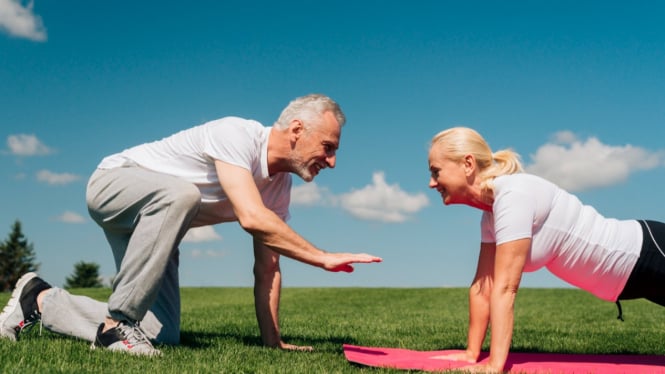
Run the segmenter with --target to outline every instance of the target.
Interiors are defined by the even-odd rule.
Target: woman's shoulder
[[[511,184],[516,184],[520,185],[525,184],[553,184],[545,179],[536,175],[523,172],[522,173],[518,173],[499,176],[495,178],[495,184],[504,184],[502,185]]]
[[[556,191],[560,189],[557,185],[546,179],[539,176],[527,173],[517,173],[515,174],[505,175],[497,177],[494,182],[495,188],[495,192],[520,191],[527,193],[535,193],[539,194],[545,191]]]

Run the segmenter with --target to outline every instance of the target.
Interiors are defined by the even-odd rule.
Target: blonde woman
[[[665,290],[661,286],[665,280],[665,255],[661,249],[665,244],[665,224],[653,221],[619,220],[604,217],[592,207],[584,204],[576,197],[543,178],[523,172],[518,154],[510,150],[492,151],[481,135],[471,128],[455,127],[441,132],[433,137],[429,151],[430,187],[439,192],[445,205],[463,204],[482,210],[480,251],[476,273],[469,291],[469,325],[467,347],[463,353],[452,355],[445,358],[476,363],[488,328],[491,324],[490,356],[486,364],[468,367],[475,372],[499,372],[503,370],[509,351],[513,332],[514,304],[522,274],[545,267],[557,277],[604,300],[616,302],[621,299],[644,298],[665,306]]]

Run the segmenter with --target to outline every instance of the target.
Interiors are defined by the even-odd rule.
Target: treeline
[[[5,240],[0,243],[0,291],[3,292],[12,290],[20,277],[27,272],[37,272],[40,266],[36,257],[33,244],[29,242],[22,231],[22,226],[20,221],[16,220],[11,227],[10,232]],[[72,274],[66,278],[66,282],[63,288],[83,288],[102,287],[103,284],[99,275],[99,265],[95,263],[91,263],[80,261],[74,265],[74,269]]]

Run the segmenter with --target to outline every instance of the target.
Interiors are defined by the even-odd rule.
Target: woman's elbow
[[[472,298],[489,299],[491,292],[491,285],[487,282],[482,281],[478,281],[473,283],[469,289],[469,297]]]

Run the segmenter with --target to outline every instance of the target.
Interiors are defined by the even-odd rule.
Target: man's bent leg
[[[137,167],[124,167],[115,169],[96,171],[88,187],[88,204],[91,215],[104,230],[111,245],[118,269],[118,273],[114,280],[114,290],[109,300],[109,314],[116,319],[142,320],[148,310],[157,299],[167,267],[177,250],[177,246],[189,227],[189,224],[198,211],[200,203],[200,193],[194,185],[173,177],[153,172]]]
[[[157,337],[154,340],[168,344],[179,344],[180,340],[181,304],[180,300],[179,277],[178,269],[179,263],[179,250],[176,250],[171,257],[163,278],[157,299],[151,307],[149,312],[141,323],[141,327],[145,330],[146,334]],[[151,323],[147,317],[152,316],[157,323]]]
[[[108,313],[108,304],[85,296],[74,295],[63,289],[55,287],[45,292],[41,307],[42,321],[44,327],[54,332],[93,342],[99,325]],[[171,339],[160,339],[160,335],[170,338],[173,332],[165,332],[166,328],[152,312],[148,312],[141,324],[149,338],[159,343],[178,344]]]

